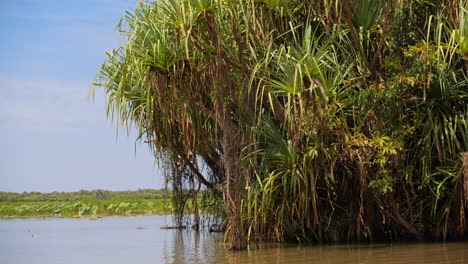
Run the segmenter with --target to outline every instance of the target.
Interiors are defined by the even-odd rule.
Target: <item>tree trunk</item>
[[[198,207],[198,190],[193,192],[193,199],[192,203],[193,205],[194,223],[192,227],[194,230],[199,231],[200,223],[200,217]]]
[[[229,249],[236,250],[245,249],[247,246],[246,238],[240,213],[241,213],[240,207],[242,182],[239,165],[239,155],[238,151],[239,147],[239,141],[236,134],[236,130],[226,107],[223,107],[221,119],[221,128],[223,132],[222,146],[224,155],[223,158],[226,180],[226,184],[223,196],[227,211],[227,218],[228,222],[227,231],[227,240]]]

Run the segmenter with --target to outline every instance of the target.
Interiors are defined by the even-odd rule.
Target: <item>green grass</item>
[[[95,200],[125,200],[162,199],[170,198],[170,195],[168,191],[164,189],[154,190],[156,189],[139,189],[141,190],[127,191],[92,190],[90,191],[86,190],[82,190],[75,192],[53,192],[49,193],[33,192],[14,193],[14,192],[0,192],[0,202],[63,202],[72,201]]]
[[[112,200],[84,200],[76,201],[54,202],[0,202],[0,217],[23,217],[46,216],[76,217],[85,216],[99,216],[122,215],[143,215],[166,214],[172,214],[172,208],[170,199],[154,199],[142,200],[130,199],[120,200],[114,199]]]

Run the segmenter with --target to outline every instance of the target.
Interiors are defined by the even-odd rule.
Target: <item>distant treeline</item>
[[[112,191],[99,189],[90,191],[85,190],[81,190],[77,192],[53,192],[49,193],[33,192],[25,192],[21,193],[9,192],[0,192],[0,202],[55,202],[93,200],[122,200],[133,199],[137,200],[146,199],[144,200],[153,199],[165,199],[170,198],[170,192],[166,189],[141,189],[134,191]]]

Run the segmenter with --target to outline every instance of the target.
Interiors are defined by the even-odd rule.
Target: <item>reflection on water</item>
[[[432,244],[422,243],[405,244],[339,245],[294,245],[262,244],[260,249],[234,252],[225,250],[222,243],[223,235],[219,233],[197,232],[189,230],[162,230],[158,227],[171,225],[171,217],[161,216],[149,216],[145,217],[109,217],[94,221],[83,219],[16,219],[0,220],[0,263],[150,263],[266,263],[270,264],[281,263],[396,263],[468,263],[468,243],[436,243]],[[145,227],[137,230],[136,227]]]
[[[302,246],[277,247],[250,251],[251,252],[229,252],[220,259],[214,262],[233,263],[267,263],[271,264],[280,263],[325,263],[329,264],[340,263],[390,263],[394,264],[401,263],[468,263],[468,243],[447,243],[445,244],[423,244],[363,245],[350,245]]]
[[[222,234],[216,233],[210,233],[205,231],[197,232],[186,230],[181,231],[174,231],[172,239],[165,241],[165,246],[163,251],[164,259],[164,263],[213,263],[213,261],[218,254],[222,255],[225,251],[222,243],[223,239]]]

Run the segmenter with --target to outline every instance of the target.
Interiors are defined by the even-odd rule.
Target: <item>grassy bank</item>
[[[53,192],[49,193],[31,192],[16,193],[10,192],[0,192],[0,217],[18,217],[51,216],[78,217],[87,215],[92,216],[127,215],[141,215],[168,214],[172,213],[172,207],[170,198],[165,190],[146,189],[134,191],[81,190],[77,192]]]
[[[86,200],[76,201],[54,202],[0,202],[0,217],[22,217],[45,216],[77,217],[84,216],[99,216],[122,215],[143,215],[166,214],[170,214],[172,210],[171,204],[169,199],[159,199],[137,200],[128,199],[124,200]]]

